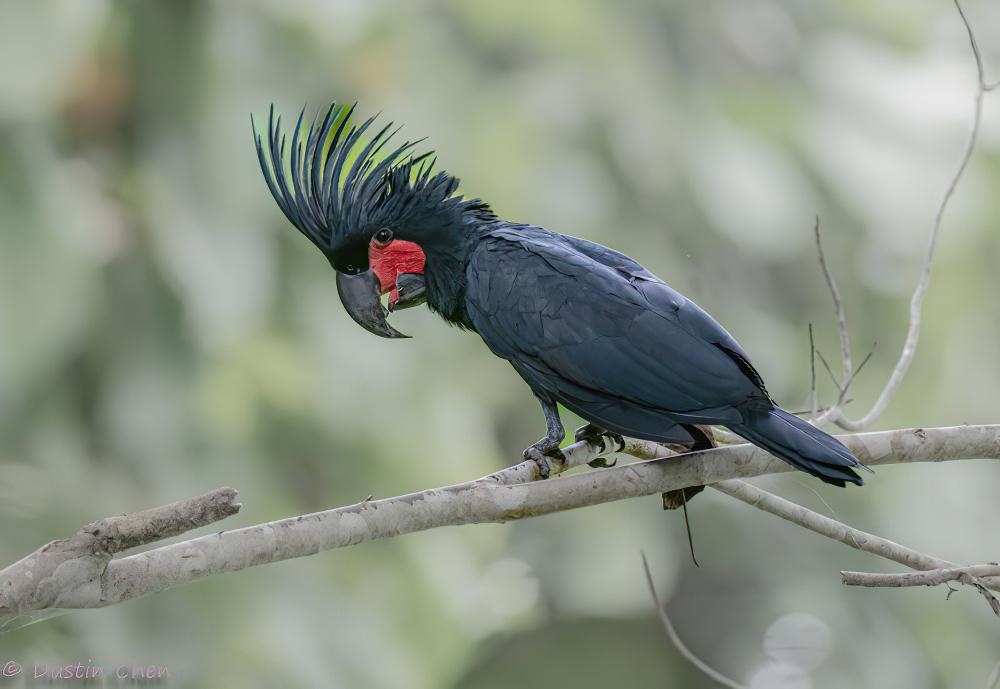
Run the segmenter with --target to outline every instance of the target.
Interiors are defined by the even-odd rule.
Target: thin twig
[[[798,410],[786,410],[790,413],[797,416],[812,416],[815,414],[809,409],[800,409]],[[818,407],[815,413],[822,413],[833,407]],[[853,398],[846,398],[843,403],[845,407],[849,405],[854,401]]]
[[[842,299],[833,276],[827,265],[822,245],[820,229],[820,219],[817,214],[815,221],[814,230],[815,241],[820,265],[832,298],[839,328],[843,374],[843,380],[847,381],[853,373],[850,345],[846,315]]]
[[[640,552],[643,566],[648,586],[660,619],[669,639],[680,654],[700,671],[715,682],[730,689],[745,689],[742,685],[719,672],[710,666],[694,654],[683,642],[680,638],[657,594],[647,559],[644,553]]]
[[[847,394],[851,385],[856,377],[861,373],[865,366],[871,359],[877,347],[877,341],[876,341],[858,366],[853,370],[851,374],[844,382],[842,386],[836,403],[833,407],[841,408],[844,406]]]
[[[810,321],[808,328],[810,349],[810,388],[809,407],[811,410],[810,418],[815,418],[818,412],[818,401],[816,371],[816,352],[813,329],[813,325]]]
[[[821,363],[828,374],[834,385],[839,391],[838,395],[843,396],[846,391],[843,384],[838,380],[832,369],[820,350],[817,349],[816,351]]]
[[[962,7],[959,0],[953,0],[956,8],[965,27],[973,54],[976,62],[978,84],[981,92],[989,92],[1000,86],[1000,81],[992,83],[986,82],[984,64],[978,42]]]

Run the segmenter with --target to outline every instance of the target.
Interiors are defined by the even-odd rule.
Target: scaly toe
[[[535,462],[538,472],[538,478],[542,480],[548,479],[551,474],[551,467],[547,457],[540,452],[537,448],[528,448],[524,453],[524,458]]]
[[[548,453],[544,453],[536,447],[532,446],[524,450],[523,455],[523,459],[534,461],[538,468],[538,477],[542,480],[548,479],[551,475],[551,467],[550,458],[565,461],[564,455],[558,448]]]

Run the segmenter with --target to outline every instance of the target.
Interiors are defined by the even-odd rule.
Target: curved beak
[[[336,283],[341,301],[351,318],[368,331],[385,338],[407,338],[408,336],[394,329],[386,320],[386,312],[382,305],[380,298],[381,289],[379,279],[371,270],[352,275],[336,272]]]

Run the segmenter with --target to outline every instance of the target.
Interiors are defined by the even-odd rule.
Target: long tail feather
[[[732,431],[799,469],[816,477],[827,483],[843,487],[848,482],[863,486],[863,481],[853,469],[860,468],[870,471],[839,440],[780,408],[774,407],[769,412],[749,414],[744,423],[730,426]]]

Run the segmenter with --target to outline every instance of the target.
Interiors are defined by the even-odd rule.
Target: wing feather
[[[541,387],[568,406],[600,408],[617,403],[648,411],[652,418],[665,414],[683,423],[740,423],[740,407],[768,397],[741,347],[714,319],[630,258],[599,245],[526,226],[498,229],[485,236],[468,261],[466,302],[469,318],[478,333],[497,356],[510,360],[533,387]]]

